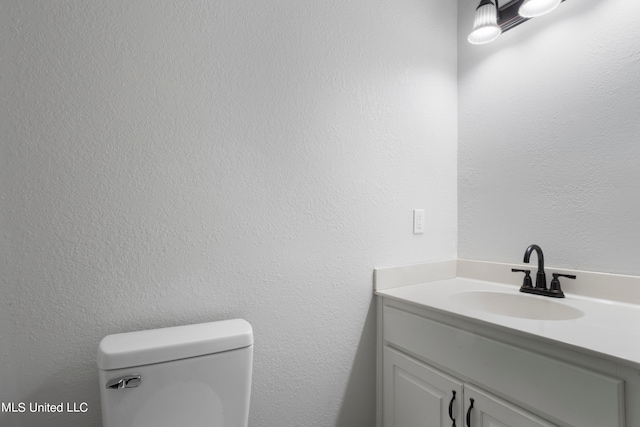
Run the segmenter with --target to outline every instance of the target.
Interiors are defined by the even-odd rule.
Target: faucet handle
[[[532,288],[532,281],[530,275],[531,270],[518,269],[512,268],[511,271],[514,272],[520,272],[525,273],[525,274],[521,288],[522,289]]]
[[[552,273],[553,277],[552,281],[551,281],[549,290],[551,293],[556,294],[561,297],[565,296],[564,295],[560,285],[559,277],[565,277],[571,279],[576,279],[575,275],[562,274],[558,273]]]
[[[553,277],[554,278],[561,277],[565,277],[571,279],[576,279],[577,276],[576,275],[572,275],[556,273],[552,273]]]

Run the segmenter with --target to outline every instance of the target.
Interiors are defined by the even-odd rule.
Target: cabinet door
[[[463,425],[467,427],[556,427],[555,425],[545,421],[530,413],[509,403],[465,383],[464,390],[465,422]]]
[[[383,355],[383,427],[463,427],[462,412],[462,382],[389,347],[385,347]]]

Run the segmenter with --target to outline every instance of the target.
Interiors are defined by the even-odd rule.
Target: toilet
[[[251,325],[241,318],[214,322],[110,335],[103,338],[99,345],[97,359],[100,386],[103,427],[247,427],[248,421],[253,355],[253,334]]]

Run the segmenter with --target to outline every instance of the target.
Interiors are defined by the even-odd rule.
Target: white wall
[[[459,68],[459,257],[504,262],[521,262],[525,248],[532,243],[541,244],[547,265],[561,267],[639,275],[640,271],[638,244],[640,240],[640,44],[640,3],[623,0],[593,1],[566,0],[551,14],[524,23],[488,45],[474,46],[466,42],[477,1],[459,0]]]
[[[374,315],[371,303],[373,267],[456,258],[456,166],[456,7],[450,0],[350,1],[89,1],[45,2],[6,0],[1,12],[1,210],[0,378],[2,402],[89,402],[88,414],[0,414],[1,426],[99,426],[100,415],[95,353],[99,339],[110,333],[239,317],[253,323],[256,342],[251,426],[366,426],[374,423]],[[413,208],[427,209],[427,231],[422,237],[411,234]]]

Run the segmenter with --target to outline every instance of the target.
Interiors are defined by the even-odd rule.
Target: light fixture
[[[497,6],[490,0],[482,0],[476,10],[472,32],[468,35],[468,41],[473,44],[482,44],[490,42],[499,37],[502,31],[497,22]]]
[[[561,0],[524,0],[524,2],[520,5],[519,10],[519,15],[525,18],[531,18],[541,16],[554,10],[561,2]]]
[[[501,6],[498,4],[498,0],[481,0],[479,5],[476,10],[472,32],[468,35],[468,41],[473,44],[482,44],[491,42],[497,38],[503,33],[517,26],[531,18],[540,16],[552,11],[564,0],[502,0],[505,4]]]

